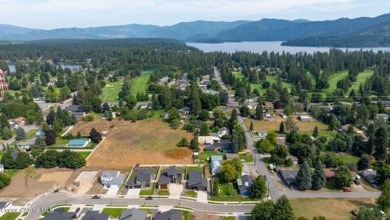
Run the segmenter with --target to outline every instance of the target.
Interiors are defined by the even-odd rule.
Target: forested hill
[[[390,42],[390,14],[385,14],[374,18],[364,17],[354,19],[342,18],[335,20],[318,21],[298,20],[293,21],[276,19],[264,19],[257,21],[242,21],[224,22],[204,21],[184,22],[169,26],[144,25],[134,24],[118,26],[110,26],[86,28],[66,28],[50,30],[42,30],[30,29],[6,25],[1,25],[0,40],[19,41],[23,41],[47,39],[103,39],[126,38],[164,38],[175,39],[187,42],[229,42],[252,41],[285,41],[284,45],[301,46],[321,46],[344,47],[366,47],[389,46]]]

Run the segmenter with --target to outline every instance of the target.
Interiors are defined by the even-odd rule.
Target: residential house
[[[0,173],[3,173],[4,171],[4,165],[2,164],[0,164]]]
[[[305,107],[306,106],[302,103],[298,102],[294,102],[293,105],[295,113],[296,112],[300,112],[304,111]]]
[[[172,183],[179,184],[180,184],[183,179],[183,174],[182,170],[178,169],[174,166],[170,166],[167,170],[162,173],[157,183],[159,189],[168,189],[168,184]]]
[[[347,125],[344,125],[340,127],[340,131],[344,133],[348,132],[348,130],[350,126],[350,124],[345,124]],[[353,126],[354,134],[360,135],[364,135],[364,132],[361,130],[352,125]]]
[[[227,160],[232,159],[239,158],[239,154],[237,153],[228,153],[227,152],[226,157]]]
[[[103,171],[101,176],[100,179],[101,183],[104,187],[111,188],[119,188],[122,184],[124,180],[125,176],[124,174],[120,173],[120,171]]]
[[[249,189],[252,185],[253,184],[253,180],[252,176],[248,175],[244,175],[242,176],[236,180],[239,191],[242,196],[249,196]]]
[[[208,186],[207,179],[203,176],[202,172],[194,170],[190,170],[189,173],[187,184],[187,188],[189,189],[200,190],[207,190],[207,184]]]
[[[218,133],[218,137],[221,138],[225,135],[229,134],[229,130],[225,127],[221,127],[223,128],[220,128]]]
[[[171,209],[171,210],[164,212],[159,212],[155,215],[153,219],[156,220],[182,220],[182,213],[180,211]]]
[[[243,105],[247,107],[251,110],[255,110],[258,104],[258,102],[248,102]]]
[[[275,111],[275,114],[283,114],[284,110],[283,108],[281,108],[273,110]]]
[[[73,113],[74,114],[75,114],[78,119],[80,119],[86,116],[86,112],[83,106],[79,105],[71,105],[65,108],[65,110],[66,110]]]
[[[290,186],[294,184],[295,184],[295,180],[298,173],[298,170],[279,170],[279,173],[282,178],[287,185]]]
[[[184,115],[189,115],[190,113],[190,108],[186,106],[187,107],[184,107],[178,110],[179,112],[180,113]]]
[[[0,210],[5,209],[9,206],[11,205],[11,203],[7,201],[1,201],[0,204]]]
[[[375,185],[377,184],[377,180],[376,179],[377,173],[376,171],[371,169],[369,169],[362,171],[361,174],[363,177],[363,178],[367,180],[370,184]]]
[[[301,115],[297,118],[301,121],[304,122],[314,121],[315,120],[311,117],[307,115]]]
[[[218,134],[217,136],[213,136],[209,135],[211,136],[198,136],[198,142],[201,144],[210,145],[216,142],[218,143],[222,140],[218,137],[217,138]]]
[[[212,175],[215,175],[219,173],[220,172],[221,164],[223,160],[223,157],[220,155],[213,155],[212,157],[211,155],[210,162],[210,166]]]
[[[145,188],[149,188],[151,185],[152,180],[156,177],[155,170],[153,169],[142,169],[136,173],[134,177],[131,178],[127,181],[126,186],[128,188],[141,188],[141,189]]]
[[[231,150],[231,141],[228,139],[221,139],[220,143],[214,143],[210,145],[207,145],[204,149],[204,151],[216,151],[214,150],[218,148],[221,150],[219,151],[226,152],[230,152]]]
[[[37,137],[34,137],[24,142],[21,142],[17,144],[19,147],[26,149],[30,149],[32,145],[33,146],[35,144]]]
[[[82,220],[108,220],[110,219],[110,215],[105,213],[101,213],[98,211],[87,211],[83,217]]]
[[[42,219],[45,220],[68,220],[75,219],[77,215],[75,212],[65,212],[61,209],[56,209],[52,212],[48,212],[44,218]]]
[[[9,124],[11,129],[15,129],[19,127],[20,126],[21,126],[25,125],[26,119],[25,117],[19,117],[17,118],[8,120]]]
[[[268,111],[269,110],[273,110],[274,108],[274,106],[272,102],[265,102],[264,107],[263,105],[263,109]]]
[[[377,113],[376,118],[382,118],[386,123],[390,123],[389,118],[389,114],[378,114]]]
[[[290,155],[286,157],[287,161],[288,159],[292,159],[290,160],[292,161],[294,165],[298,165],[298,158],[294,156]]]
[[[145,211],[136,209],[137,208],[131,208],[133,209],[128,209],[122,212],[123,213],[119,216],[119,220],[145,220],[147,216],[147,213]]]
[[[45,136],[45,132],[41,129],[39,130],[35,133],[35,136],[40,137],[44,137]]]
[[[286,114],[282,113],[280,113],[280,115],[282,118],[283,119],[287,119],[288,118]]]
[[[325,167],[324,172],[325,176],[327,180],[333,180],[334,176],[335,176],[335,172],[334,169],[326,168]]]

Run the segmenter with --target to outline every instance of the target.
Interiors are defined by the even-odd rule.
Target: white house
[[[210,162],[210,166],[212,175],[215,175],[219,173],[220,172],[221,164],[223,160],[223,157],[220,155],[215,155],[211,156]]]
[[[213,144],[214,142],[218,142],[218,143],[220,142],[220,138],[219,137],[211,136],[198,136],[198,142],[201,144]]]
[[[122,184],[124,180],[125,177],[124,174],[120,173],[120,171],[103,171],[101,176],[100,179],[102,185],[108,188],[119,188]]]

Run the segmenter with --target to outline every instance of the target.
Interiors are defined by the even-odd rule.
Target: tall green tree
[[[255,118],[258,120],[263,120],[264,116],[263,115],[263,109],[262,104],[258,104],[256,108],[255,114]]]
[[[267,201],[263,201],[258,204],[256,204],[251,213],[251,220],[274,220],[275,218],[274,214],[275,212],[275,204],[270,200],[265,200]]]
[[[375,146],[375,156],[377,160],[379,160],[383,161],[386,159],[387,151],[387,150],[389,146],[389,135],[387,130],[386,127],[382,126],[380,127],[379,127],[375,133],[375,142],[374,140]]]
[[[335,186],[340,189],[344,188],[345,187],[350,187],[350,186],[352,183],[352,179],[350,171],[348,167],[344,165],[342,165],[336,170],[334,179],[335,183]]]
[[[279,132],[283,134],[285,131],[285,126],[283,120],[280,124],[279,128]]]
[[[382,192],[380,196],[379,197],[376,202],[380,207],[383,210],[388,210],[390,207],[390,179],[386,179],[382,185]]]
[[[295,180],[296,185],[299,190],[307,190],[311,188],[312,186],[312,174],[311,174],[309,165],[307,161],[304,161],[299,170]]]
[[[322,162],[318,159],[315,164],[315,169],[314,173],[312,177],[312,188],[316,190],[318,190],[324,187],[326,183],[326,177],[323,168]]]
[[[312,136],[315,138],[317,138],[319,134],[318,126],[314,126],[316,127],[314,128]]]
[[[253,121],[251,121],[249,130],[252,131],[253,131],[254,128]]]
[[[249,193],[252,198],[263,198],[267,193],[267,187],[266,182],[263,176],[261,175],[260,175],[256,177],[256,178],[253,182],[249,189]]]
[[[284,194],[276,203],[275,206],[274,219],[283,220],[293,220],[294,218],[294,212],[292,207],[288,199]]]
[[[196,135],[191,139],[190,144],[190,149],[194,150],[195,151],[199,151],[199,147],[198,136]]]

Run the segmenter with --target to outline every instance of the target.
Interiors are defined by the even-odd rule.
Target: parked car
[[[99,195],[95,195],[91,198],[94,199],[100,199],[100,196]]]
[[[360,182],[359,181],[355,179],[353,182],[355,183],[353,184],[360,185]]]
[[[348,187],[344,187],[343,190],[345,192],[352,192],[352,190]]]
[[[81,208],[79,206],[75,211],[77,214],[79,212]]]
[[[153,197],[151,196],[149,196],[144,199],[146,200],[153,200]]]

